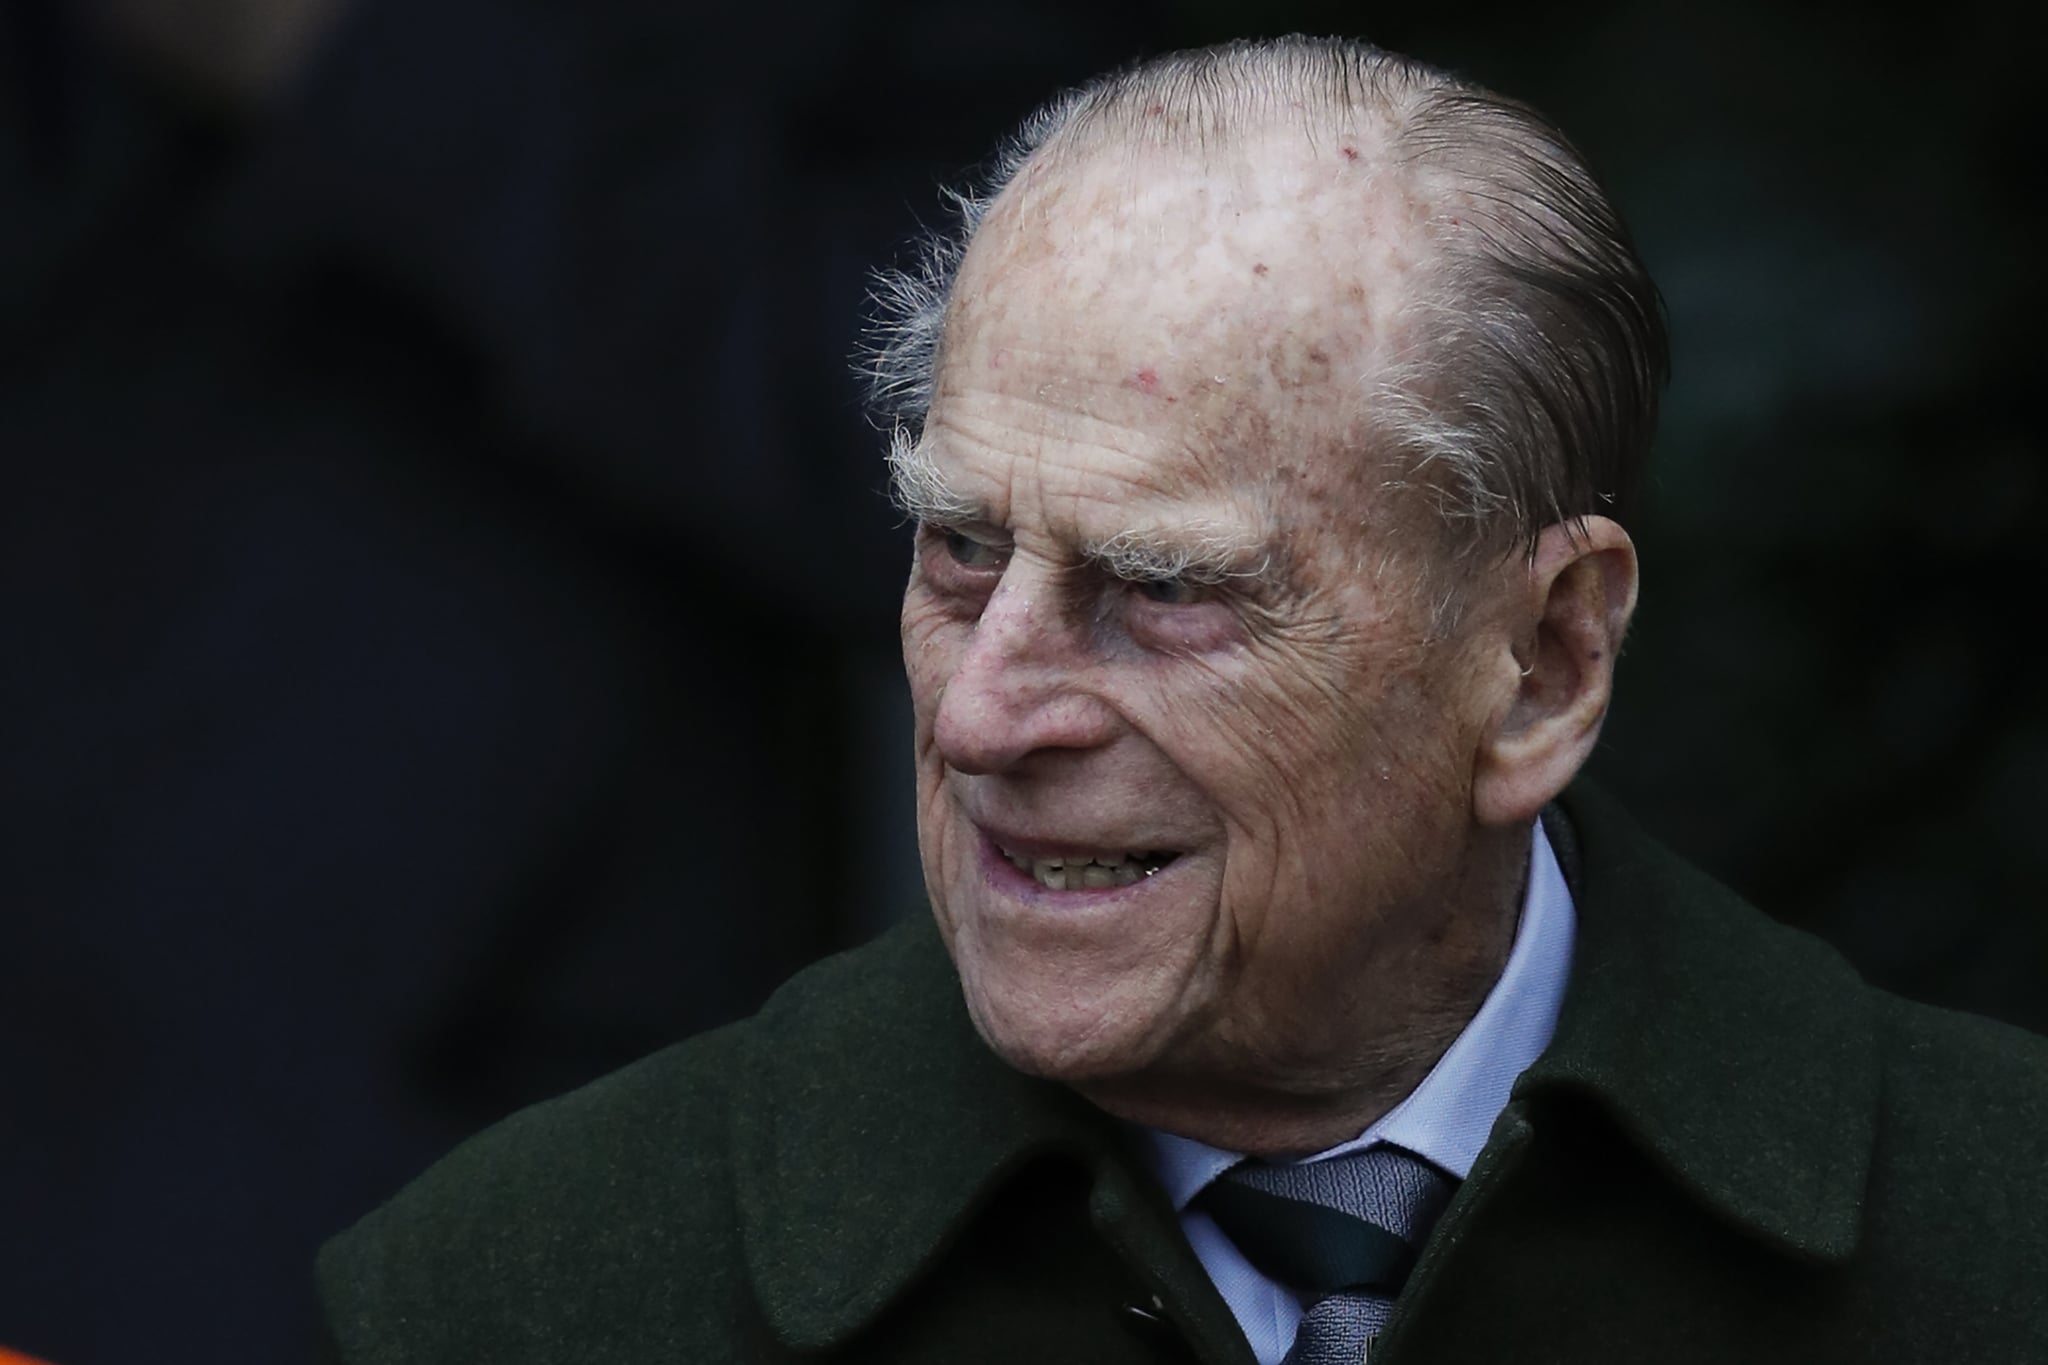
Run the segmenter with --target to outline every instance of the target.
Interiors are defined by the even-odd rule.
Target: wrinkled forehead
[[[1078,147],[1055,143],[1036,154],[996,201],[969,247],[956,290],[954,320],[970,326],[978,310],[1036,303],[1038,321],[1063,314],[1068,326],[1150,321],[1187,347],[1205,342],[1240,348],[1285,333],[1314,332],[1362,346],[1386,334],[1424,253],[1426,206],[1377,129],[1317,134],[1282,125],[1220,147],[1136,139],[1095,139]]]
[[[1282,126],[1225,150],[1132,139],[1040,152],[995,202],[962,262],[945,328],[935,406],[968,392],[1164,432],[1166,443],[1251,470],[1269,465],[1313,473],[1311,455],[1355,463],[1368,436],[1372,386],[1405,341],[1401,311],[1427,254],[1422,205],[1372,129],[1315,136]]]

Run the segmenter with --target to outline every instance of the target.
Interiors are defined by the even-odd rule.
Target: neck
[[[1347,1033],[1333,1054],[1307,1062],[1264,1054],[1236,1054],[1224,1043],[1135,1075],[1077,1083],[1080,1094],[1116,1118],[1247,1155],[1280,1160],[1310,1154],[1356,1138],[1415,1089],[1469,1024],[1501,975],[1514,941],[1525,889],[1530,831],[1501,839],[1462,886],[1466,895],[1446,897],[1453,909],[1441,916],[1420,957],[1407,957],[1386,979],[1361,982],[1356,999],[1384,1004],[1381,1014],[1347,1020]]]

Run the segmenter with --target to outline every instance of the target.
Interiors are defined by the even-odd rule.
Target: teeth
[[[1001,850],[1011,863],[1050,890],[1103,889],[1126,886],[1156,874],[1173,855],[1136,851],[1037,859]]]

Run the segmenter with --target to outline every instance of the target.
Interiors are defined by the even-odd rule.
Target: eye
[[[1207,593],[1203,586],[1178,577],[1136,580],[1132,585],[1133,591],[1150,602],[1169,606],[1191,605],[1203,600]]]
[[[964,567],[976,569],[992,568],[1000,565],[1003,556],[997,547],[982,541],[956,528],[939,528],[937,535],[947,555],[956,563]]]

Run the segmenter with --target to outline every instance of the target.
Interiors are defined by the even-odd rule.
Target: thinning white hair
[[[1382,460],[1388,485],[1417,492],[1433,510],[1450,560],[1532,547],[1544,527],[1628,506],[1646,459],[1669,355],[1660,300],[1618,216],[1570,141],[1536,110],[1436,68],[1356,40],[1295,37],[1234,43],[1151,59],[1057,96],[1025,120],[970,187],[945,191],[952,223],[918,240],[909,265],[877,274],[861,363],[872,413],[891,433],[892,451],[917,447],[943,358],[947,311],[963,256],[999,196],[1032,160],[1125,139],[1171,139],[1209,149],[1235,146],[1251,133],[1297,117],[1308,136],[1362,112],[1390,130],[1385,155],[1434,202],[1457,204],[1457,213],[1430,219],[1433,248],[1420,285],[1401,301],[1401,329],[1419,342],[1364,381],[1372,457]]]

